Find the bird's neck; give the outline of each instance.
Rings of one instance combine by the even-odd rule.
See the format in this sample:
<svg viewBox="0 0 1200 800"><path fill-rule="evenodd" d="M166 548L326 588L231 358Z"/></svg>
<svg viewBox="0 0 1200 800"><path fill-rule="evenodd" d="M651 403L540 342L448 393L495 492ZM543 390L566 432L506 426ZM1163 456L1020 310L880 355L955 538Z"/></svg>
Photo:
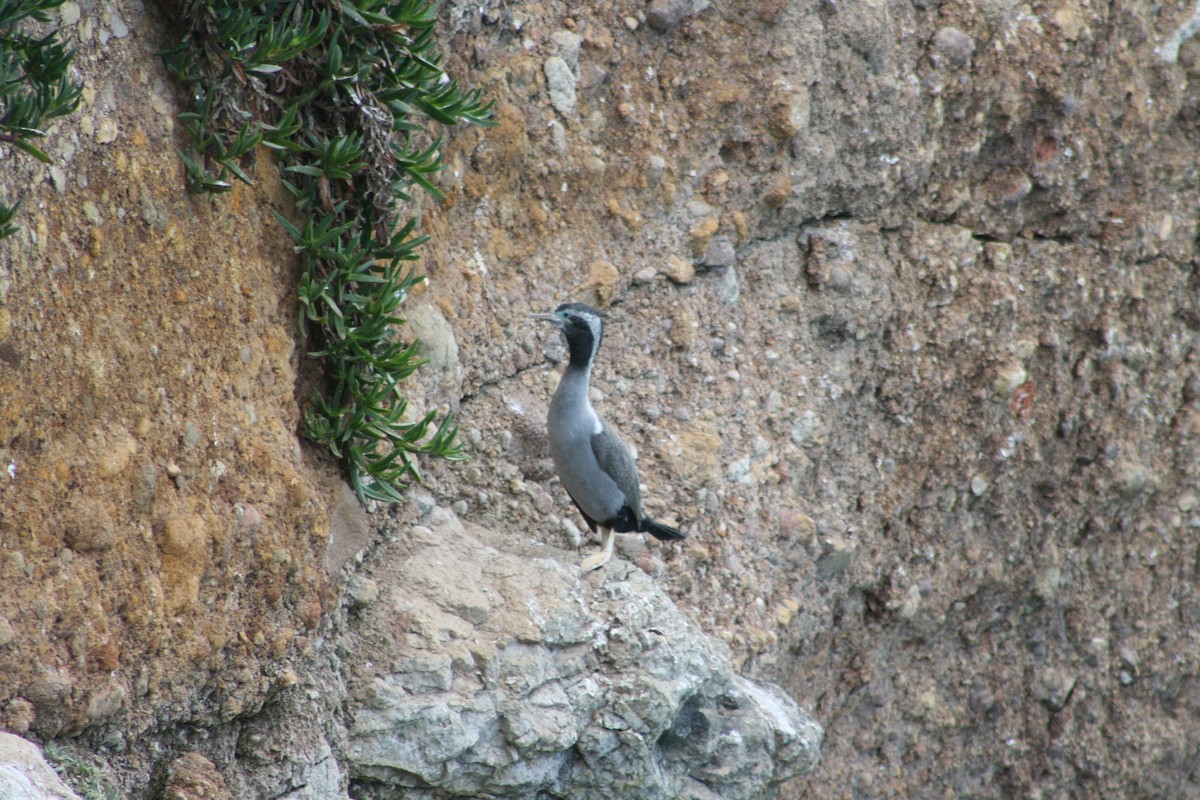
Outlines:
<svg viewBox="0 0 1200 800"><path fill-rule="evenodd" d="M561 380L573 385L578 385L582 387L585 393L589 385L592 366L591 362L578 363L573 357L569 362Z"/></svg>
<svg viewBox="0 0 1200 800"><path fill-rule="evenodd" d="M589 374L599 348L600 338L597 331L586 328L581 328L572 331L566 338L569 354L569 367Z"/></svg>

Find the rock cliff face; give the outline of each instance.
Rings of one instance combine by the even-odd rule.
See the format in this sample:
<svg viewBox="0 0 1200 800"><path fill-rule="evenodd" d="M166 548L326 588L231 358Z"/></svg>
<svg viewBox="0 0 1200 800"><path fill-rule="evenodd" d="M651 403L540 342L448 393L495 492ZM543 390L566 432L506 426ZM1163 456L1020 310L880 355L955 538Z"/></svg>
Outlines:
<svg viewBox="0 0 1200 800"><path fill-rule="evenodd" d="M6 159L0 183L26 192L20 235L0 246L0 725L29 739L63 741L133 797L181 796L198 784L233 797L592 796L618 788L629 796L1196 796L1200 752L1200 493L1197 70L1194 9L1177 6L753 2L451 4L445 9L450 71L497 99L497 128L457 131L446 140L445 202L422 204L428 291L409 305L432 362L410 386L415 407L454 409L473 460L464 465L431 464L413 507L363 512L295 433L310 374L295 332L290 247L269 211L288 207L270 165L218 203L187 196L175 152L174 93L154 54L170 40L156 7L121 1L65 4L61 19L79 43L86 104L47 137L53 167ZM682 545L622 537L618 562L579 583L570 571L587 538L551 471L542 424L564 353L560 341L524 317L572 297L604 306L609 322L592 399L637 448L649 512L691 533Z"/></svg>

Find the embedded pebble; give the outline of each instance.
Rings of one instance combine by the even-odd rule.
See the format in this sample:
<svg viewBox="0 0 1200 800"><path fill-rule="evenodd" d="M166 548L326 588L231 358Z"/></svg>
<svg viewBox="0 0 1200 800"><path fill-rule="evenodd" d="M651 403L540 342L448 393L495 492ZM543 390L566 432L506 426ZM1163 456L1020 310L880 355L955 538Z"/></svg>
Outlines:
<svg viewBox="0 0 1200 800"><path fill-rule="evenodd" d="M793 294L789 294L780 299L780 310L790 313L797 313L802 310L803 304L799 295Z"/></svg>
<svg viewBox="0 0 1200 800"><path fill-rule="evenodd" d="M569 116L574 113L576 104L575 76L565 59L556 55L547 59L543 67L544 72L547 82L547 89L551 104L557 111L565 116Z"/></svg>
<svg viewBox="0 0 1200 800"><path fill-rule="evenodd" d="M1009 398L1013 392L1027 380L1027 372L1021 364L1011 361L1000 366L996 374L992 387L996 395L1003 398Z"/></svg>
<svg viewBox="0 0 1200 800"><path fill-rule="evenodd" d="M144 514L149 508L152 502L158 479L158 469L154 462L148 459L143 459L135 472L131 485L131 497L133 508Z"/></svg>
<svg viewBox="0 0 1200 800"><path fill-rule="evenodd" d="M651 155L648 159L648 169L646 175L647 180L650 185L656 184L661 180L666 168L666 162L664 158L658 155Z"/></svg>
<svg viewBox="0 0 1200 800"><path fill-rule="evenodd" d="M190 449L197 447L201 440L202 435L198 427L191 420L184 423L181 440L185 448Z"/></svg>
<svg viewBox="0 0 1200 800"><path fill-rule="evenodd" d="M57 194L61 194L65 193L66 187L66 176L64 171L59 165L52 165L49 170L51 181Z"/></svg>
<svg viewBox="0 0 1200 800"><path fill-rule="evenodd" d="M254 535L261 529L264 522L264 518L262 513L255 505L247 504L241 508L240 519L240 530L243 534L250 535ZM178 471L178 466L174 468Z"/></svg>
<svg viewBox="0 0 1200 800"><path fill-rule="evenodd" d="M802 444L810 438L816 427L817 422L815 414L812 410L806 410L798 417L793 422L790 434L791 441L797 445Z"/></svg>
<svg viewBox="0 0 1200 800"><path fill-rule="evenodd" d="M85 201L83 205L83 210L85 218L93 225L99 225L103 223L103 217L98 207L92 201Z"/></svg>
<svg viewBox="0 0 1200 800"><path fill-rule="evenodd" d="M702 260L704 266L715 268L729 267L735 263L736 257L735 249L731 237L724 235L712 236Z"/></svg>
<svg viewBox="0 0 1200 800"><path fill-rule="evenodd" d="M1035 579L1034 589L1037 596L1047 602L1053 601L1057 595L1062 581L1062 573L1060 567L1052 565L1039 572Z"/></svg>
<svg viewBox="0 0 1200 800"><path fill-rule="evenodd" d="M106 451L96 460L96 472L102 477L113 477L123 472L128 466L132 458L137 452L137 442L133 437L123 430L116 430L112 437L106 438L99 443Z"/></svg>
<svg viewBox="0 0 1200 800"><path fill-rule="evenodd" d="M692 263L675 255L669 256L667 265L663 272L672 282L682 285L690 283L694 279L695 273L695 268Z"/></svg>
<svg viewBox="0 0 1200 800"><path fill-rule="evenodd" d="M933 41L934 49L948 61L953 67L962 67L968 63L975 50L974 40L967 34L956 28L948 26L942 28L936 33Z"/></svg>
<svg viewBox="0 0 1200 800"><path fill-rule="evenodd" d="M721 271L720 282L717 288L717 296L721 303L725 305L731 305L737 302L740 296L740 287L736 270L731 267L724 267Z"/></svg>
<svg viewBox="0 0 1200 800"><path fill-rule="evenodd" d="M689 0L651 0L646 12L646 20L651 27L660 32L664 32L676 28L688 16L691 9Z"/></svg>
<svg viewBox="0 0 1200 800"><path fill-rule="evenodd" d="M854 545L837 535L833 535L820 542L821 554L816 561L817 573L819 577L826 579L845 571L853 562L857 549Z"/></svg>
<svg viewBox="0 0 1200 800"><path fill-rule="evenodd" d="M81 14L80 7L77 2L66 2L59 9L60 20L63 26L71 26L76 24L80 20Z"/></svg>
<svg viewBox="0 0 1200 800"><path fill-rule="evenodd" d="M111 12L106 14L108 27L114 37L119 38L126 38L129 34L129 28L120 16L115 13Z"/></svg>
<svg viewBox="0 0 1200 800"><path fill-rule="evenodd" d="M568 67L574 72L578 70L579 56L582 38L578 33L565 29L554 32L550 38L557 46L559 55L564 59Z"/></svg>
<svg viewBox="0 0 1200 800"><path fill-rule="evenodd" d="M658 272L652 267L643 267L633 274L633 283L640 285L645 285L653 282Z"/></svg>
<svg viewBox="0 0 1200 800"><path fill-rule="evenodd" d="M553 511L554 503L552 495L539 484L535 482L526 483L526 489L531 499L535 509L540 513L545 515L549 514Z"/></svg>
<svg viewBox="0 0 1200 800"><path fill-rule="evenodd" d="M750 478L751 465L749 455L736 461L729 466L726 477L731 482L736 482Z"/></svg>
<svg viewBox="0 0 1200 800"><path fill-rule="evenodd" d="M582 531L572 522L565 519L561 521L561 527L566 536L568 544L573 547L578 547L582 544L583 538Z"/></svg>
<svg viewBox="0 0 1200 800"><path fill-rule="evenodd" d="M1067 703L1077 683L1077 677L1059 668L1046 668L1040 672L1034 689L1035 695L1053 711L1061 710Z"/></svg>
<svg viewBox="0 0 1200 800"><path fill-rule="evenodd" d="M971 692L968 701L971 708L978 714L983 714L995 706L996 702L995 696L985 687L979 687Z"/></svg>
<svg viewBox="0 0 1200 800"><path fill-rule="evenodd" d="M379 587L376 581L362 575L355 575L348 583L346 588L348 596L356 605L365 606L377 600L379 593Z"/></svg>
<svg viewBox="0 0 1200 800"><path fill-rule="evenodd" d="M70 547L79 552L100 552L110 549L117 541L116 525L109 511L102 502L95 501L89 498L77 509L73 519L67 524L65 531L66 540Z"/></svg>
<svg viewBox="0 0 1200 800"><path fill-rule="evenodd" d="M693 251L698 255L703 254L708 247L713 236L719 228L719 220L715 217L708 217L695 224L690 231L690 237L692 241Z"/></svg>
<svg viewBox="0 0 1200 800"><path fill-rule="evenodd" d="M1124 498L1131 498L1141 493L1154 479L1153 473L1142 464L1131 461L1119 462L1115 469L1114 483L1117 490Z"/></svg>
<svg viewBox="0 0 1200 800"><path fill-rule="evenodd" d="M86 716L89 722L95 723L110 718L119 712L124 705L127 694L124 686L114 681L96 690L88 699L86 710Z"/></svg>
<svg viewBox="0 0 1200 800"><path fill-rule="evenodd" d="M1133 673L1136 673L1139 665L1139 659L1135 651L1131 648L1127 646L1123 646L1117 651L1123 667Z"/></svg>
<svg viewBox="0 0 1200 800"><path fill-rule="evenodd" d="M622 558L632 560L646 551L647 547L646 542L646 537L638 535L633 536L625 535L616 536L616 549Z"/></svg>
<svg viewBox="0 0 1200 800"><path fill-rule="evenodd" d="M843 294L850 292L853 287L853 276L850 271L840 267L830 267L828 283L829 288Z"/></svg>
<svg viewBox="0 0 1200 800"><path fill-rule="evenodd" d="M913 584L909 588L899 610L900 616L907 620L913 620L919 612L921 604L921 595L919 585Z"/></svg>

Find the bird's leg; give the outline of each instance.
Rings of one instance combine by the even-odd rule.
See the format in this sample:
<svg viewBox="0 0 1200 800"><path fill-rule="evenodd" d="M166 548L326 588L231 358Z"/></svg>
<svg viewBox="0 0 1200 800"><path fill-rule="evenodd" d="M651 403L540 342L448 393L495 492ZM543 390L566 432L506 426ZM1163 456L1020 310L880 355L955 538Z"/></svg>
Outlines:
<svg viewBox="0 0 1200 800"><path fill-rule="evenodd" d="M603 566L610 560L612 555L615 537L615 531L609 528L601 528L603 539L603 544L600 550L584 559L581 563L580 570L580 574L585 574Z"/></svg>

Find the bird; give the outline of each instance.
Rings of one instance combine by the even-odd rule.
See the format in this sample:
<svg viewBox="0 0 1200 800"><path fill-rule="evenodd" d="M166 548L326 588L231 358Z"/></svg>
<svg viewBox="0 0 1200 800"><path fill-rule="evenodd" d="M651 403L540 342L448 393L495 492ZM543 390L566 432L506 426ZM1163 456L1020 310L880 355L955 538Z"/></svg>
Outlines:
<svg viewBox="0 0 1200 800"><path fill-rule="evenodd" d="M602 339L604 324L600 312L584 303L565 303L557 306L553 313L530 315L558 327L564 337L569 351L569 362L551 401L547 418L548 440L554 465L561 482L592 532L602 531L602 549L581 561L580 572L584 574L604 566L611 558L616 533L643 532L665 541L680 540L686 537L681 531L643 515L637 470L630 450L615 430L593 408L589 399L590 376Z"/></svg>

